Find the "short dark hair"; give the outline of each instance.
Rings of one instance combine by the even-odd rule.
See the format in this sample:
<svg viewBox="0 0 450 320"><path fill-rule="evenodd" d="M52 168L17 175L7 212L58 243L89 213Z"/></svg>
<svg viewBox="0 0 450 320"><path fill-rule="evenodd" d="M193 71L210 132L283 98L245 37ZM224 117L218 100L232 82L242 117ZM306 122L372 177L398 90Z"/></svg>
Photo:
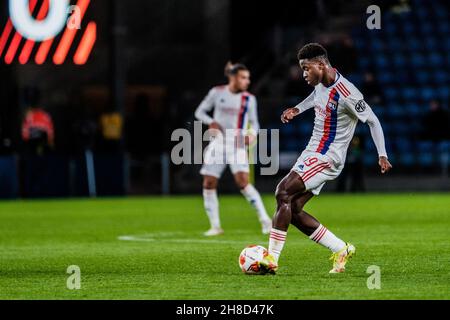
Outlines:
<svg viewBox="0 0 450 320"><path fill-rule="evenodd" d="M327 51L323 46L318 43L309 43L302 47L299 51L297 56L298 60L308 59L312 59L316 58L321 57L325 58L328 62L328 55Z"/></svg>
<svg viewBox="0 0 450 320"><path fill-rule="evenodd" d="M230 62L229 61L225 67L225 75L227 76L231 76L236 75L240 72L238 71L249 71L249 69L243 64L239 63L233 64Z"/></svg>

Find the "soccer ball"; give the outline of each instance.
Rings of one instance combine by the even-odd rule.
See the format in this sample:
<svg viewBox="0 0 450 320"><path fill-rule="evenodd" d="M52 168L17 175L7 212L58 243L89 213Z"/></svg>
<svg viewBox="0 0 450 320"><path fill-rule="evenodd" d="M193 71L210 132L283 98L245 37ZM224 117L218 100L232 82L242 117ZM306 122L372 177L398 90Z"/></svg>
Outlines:
<svg viewBox="0 0 450 320"><path fill-rule="evenodd" d="M261 274L266 272L260 267L260 261L269 254L267 249L261 246L257 245L250 245L243 249L239 257L239 266L244 273L249 274Z"/></svg>

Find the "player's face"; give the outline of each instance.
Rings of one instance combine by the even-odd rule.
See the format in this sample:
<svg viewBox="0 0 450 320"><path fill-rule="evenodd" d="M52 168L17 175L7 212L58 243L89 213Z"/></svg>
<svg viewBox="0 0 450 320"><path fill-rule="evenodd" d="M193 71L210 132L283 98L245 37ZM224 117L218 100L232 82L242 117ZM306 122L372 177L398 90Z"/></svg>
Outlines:
<svg viewBox="0 0 450 320"><path fill-rule="evenodd" d="M230 81L237 90L242 91L247 91L249 86L251 82L250 79L250 72L245 70L241 70L235 75L231 77L230 76Z"/></svg>
<svg viewBox="0 0 450 320"><path fill-rule="evenodd" d="M304 79L308 84L308 85L315 86L322 82L324 71L324 67L322 63L318 61L314 60L313 60L303 59L305 60L300 60L300 66L303 72L302 74Z"/></svg>

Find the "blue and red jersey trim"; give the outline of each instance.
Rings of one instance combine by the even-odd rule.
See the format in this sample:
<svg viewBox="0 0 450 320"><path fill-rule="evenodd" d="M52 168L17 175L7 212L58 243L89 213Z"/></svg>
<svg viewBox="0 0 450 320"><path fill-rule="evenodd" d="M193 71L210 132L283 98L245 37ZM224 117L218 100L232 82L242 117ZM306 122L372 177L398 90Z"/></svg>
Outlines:
<svg viewBox="0 0 450 320"><path fill-rule="evenodd" d="M336 88L333 88L330 93L328 101L326 107L326 112L327 114L324 123L324 133L317 149L316 152L320 153L324 156L328 151L330 146L334 141L336 136L337 126L337 112L340 95Z"/></svg>
<svg viewBox="0 0 450 320"><path fill-rule="evenodd" d="M246 114L247 114L249 105L250 97L248 94L242 94L240 112L239 110L238 120L237 129L245 129L243 128L245 121L244 121Z"/></svg>

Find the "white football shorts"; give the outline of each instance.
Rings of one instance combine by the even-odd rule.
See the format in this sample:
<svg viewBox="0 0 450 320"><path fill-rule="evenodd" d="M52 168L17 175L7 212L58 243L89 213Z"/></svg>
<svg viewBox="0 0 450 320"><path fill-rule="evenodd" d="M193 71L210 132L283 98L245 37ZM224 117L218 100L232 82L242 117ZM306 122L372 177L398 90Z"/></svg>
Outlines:
<svg viewBox="0 0 450 320"><path fill-rule="evenodd" d="M305 185L307 191L311 191L314 195L318 195L326 182L337 178L341 172L343 168L337 168L334 163L333 160L326 156L316 152L304 151L300 156L291 170L300 175Z"/></svg>
<svg viewBox="0 0 450 320"><path fill-rule="evenodd" d="M205 151L204 158L204 162L200 171L200 174L220 178L228 164L233 175L239 172L249 172L249 165L247 148L243 147L234 147L234 145L229 143L224 143L218 140L210 142Z"/></svg>

